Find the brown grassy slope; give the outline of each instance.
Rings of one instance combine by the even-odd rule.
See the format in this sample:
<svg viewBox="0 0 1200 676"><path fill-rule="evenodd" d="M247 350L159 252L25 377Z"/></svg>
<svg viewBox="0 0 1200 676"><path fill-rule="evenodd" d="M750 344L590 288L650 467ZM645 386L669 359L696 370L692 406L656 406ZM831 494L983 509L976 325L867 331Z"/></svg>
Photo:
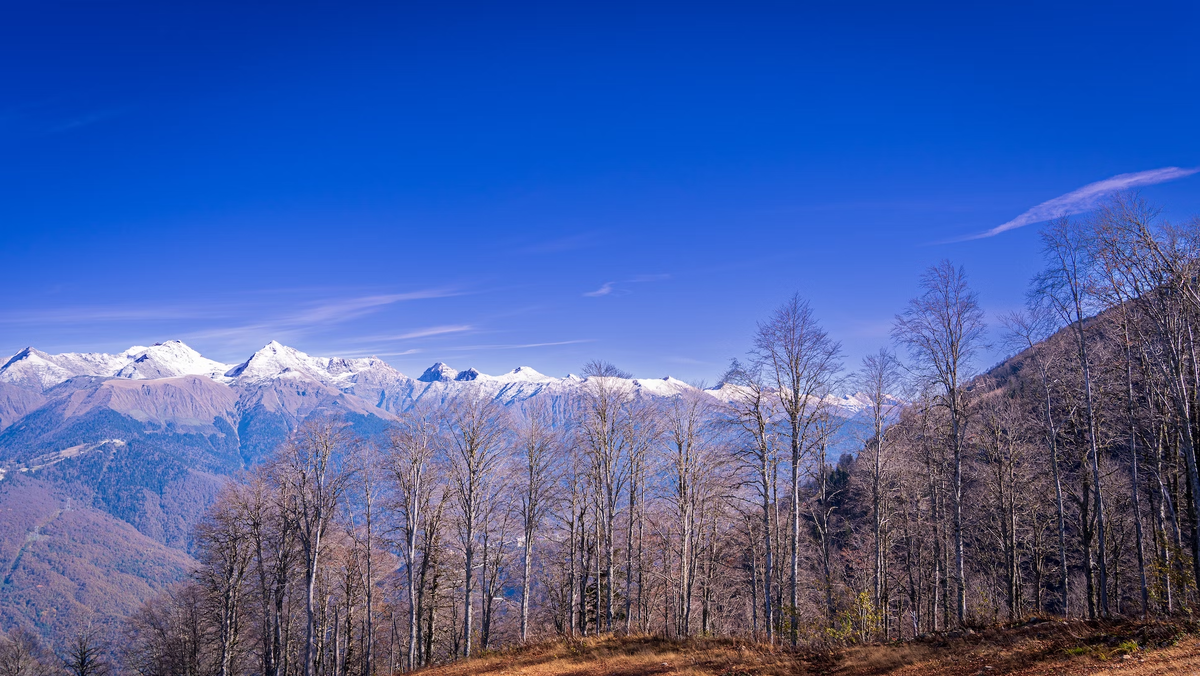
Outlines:
<svg viewBox="0 0 1200 676"><path fill-rule="evenodd" d="M682 674L692 676L758 676L826 674L833 676L873 676L887 674L911 676L950 676L1010 674L1028 676L1091 674L1200 674L1200 641L1172 625L1121 622L1103 623L1043 621L1019 626L992 628L967 637L942 637L896 644L853 647L828 653L795 654L735 640L704 639L682 642L653 637L604 638L544 643L421 671L425 676L465 676L479 674L545 676L631 676L645 674Z"/></svg>

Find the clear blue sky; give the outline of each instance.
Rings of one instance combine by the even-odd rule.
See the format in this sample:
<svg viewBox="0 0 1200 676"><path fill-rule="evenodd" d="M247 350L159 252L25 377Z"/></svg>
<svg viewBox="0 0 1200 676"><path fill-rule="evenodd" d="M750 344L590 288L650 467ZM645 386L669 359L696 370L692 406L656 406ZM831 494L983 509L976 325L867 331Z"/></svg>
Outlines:
<svg viewBox="0 0 1200 676"><path fill-rule="evenodd" d="M496 373L524 364L561 376L592 358L608 359L640 376L713 380L747 345L755 322L795 290L807 298L853 362L885 343L892 317L914 293L919 270L945 256L964 265L990 314L1016 308L1039 261L1036 224L975 241L938 243L998 227L1039 204L1117 174L1200 165L1199 3L886 3L670 4L492 3L299 4L6 2L0 25L0 350L110 350L179 337L213 358L238 362L272 338L318 355L379 355L414 376L435 360ZM1200 214L1200 173L1141 189L1176 218Z"/></svg>

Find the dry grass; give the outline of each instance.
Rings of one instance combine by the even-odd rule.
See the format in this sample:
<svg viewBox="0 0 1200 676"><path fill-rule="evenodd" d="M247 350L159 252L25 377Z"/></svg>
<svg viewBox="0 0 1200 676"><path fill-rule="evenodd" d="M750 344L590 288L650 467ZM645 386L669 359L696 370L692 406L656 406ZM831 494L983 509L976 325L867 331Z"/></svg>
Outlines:
<svg viewBox="0 0 1200 676"><path fill-rule="evenodd" d="M730 639L698 639L684 642L649 636L605 637L542 643L426 670L420 673L430 676L462 676L482 674L536 676L630 676L644 674L685 674L691 676L738 676L745 674L768 676L804 673L800 660L789 652Z"/></svg>
<svg viewBox="0 0 1200 676"><path fill-rule="evenodd" d="M1017 625L994 627L966 635L940 635L909 642L851 647L829 652L794 653L734 639L697 639L682 642L651 636L594 638L542 643L421 671L426 676L464 676L480 674L536 676L624 676L664 674L695 676L777 676L786 675L873 676L889 674L908 676L950 676L1014 674L1025 676L1048 676L1052 674L1200 674L1200 641L1189 635L1186 627L1166 623L1100 622L1037 620Z"/></svg>

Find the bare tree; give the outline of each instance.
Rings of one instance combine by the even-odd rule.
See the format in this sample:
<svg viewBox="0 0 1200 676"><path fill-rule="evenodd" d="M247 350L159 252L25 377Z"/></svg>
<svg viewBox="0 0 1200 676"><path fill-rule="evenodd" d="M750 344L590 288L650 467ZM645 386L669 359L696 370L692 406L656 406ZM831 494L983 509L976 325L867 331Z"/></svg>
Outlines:
<svg viewBox="0 0 1200 676"><path fill-rule="evenodd" d="M626 523L625 633L630 633L633 619L634 591L636 586L637 612L640 624L644 625L644 544L646 513L645 494L648 477L648 456L651 450L658 442L661 432L657 405L642 400L633 404L629 415L628 434L629 438L628 449L629 479L628 484L628 516ZM635 538L637 571L635 580L634 566Z"/></svg>
<svg viewBox="0 0 1200 676"><path fill-rule="evenodd" d="M628 455L631 443L629 418L632 396L627 381L631 375L606 362L593 361L586 365L583 372L585 376L582 419L577 428L583 445L591 460L594 485L594 497L598 510L596 524L599 530L598 549L603 543L604 561L597 560L597 566L605 566L605 630L612 631L615 569L615 545L614 530L619 499L629 475ZM597 573L597 595L601 594L601 575Z"/></svg>
<svg viewBox="0 0 1200 676"><path fill-rule="evenodd" d="M216 621L219 654L217 672L218 676L228 676L232 668L232 662L241 634L242 606L245 593L243 585L254 554L253 545L242 507L247 501L246 497L238 494L247 489L242 484L231 484L219 498L208 514L196 527L196 539L201 564L194 577L206 592L210 601L208 612Z"/></svg>
<svg viewBox="0 0 1200 676"><path fill-rule="evenodd" d="M559 435L556 431L551 410L543 401L535 401L528 405L518 431L519 443L524 462L521 478L520 505L523 533L520 639L524 643L528 638L532 565L535 539L549 505L555 483L554 464L561 454Z"/></svg>
<svg viewBox="0 0 1200 676"><path fill-rule="evenodd" d="M872 600L875 608L885 608L887 603L886 584L887 565L886 554L885 473L889 472L890 454L886 436L888 425L895 420L903 403L898 395L903 380L900 365L894 354L883 348L878 353L864 357L859 378L860 391L859 396L866 400L871 425L870 436L864 445L864 455L870 465L872 527L874 544L872 580L873 592Z"/></svg>
<svg viewBox="0 0 1200 676"><path fill-rule="evenodd" d="M449 403L448 423L450 442L448 446L450 487L459 510L460 524L460 537L464 553L463 657L470 657L472 650L474 611L473 602L474 572L480 533L480 519L496 489L495 481L505 459L508 426L507 413L501 405L478 390L473 389L465 392Z"/></svg>
<svg viewBox="0 0 1200 676"><path fill-rule="evenodd" d="M1040 406L1042 413L1047 448L1051 464L1055 495L1060 577L1060 602L1061 614L1065 617L1069 616L1069 573L1066 543L1066 523L1058 445L1059 423L1055 415L1049 349L1045 342L1056 326L1051 315L1041 306L1032 303L1027 313L1014 312L1002 318L1008 330L1010 343L1019 349L1025 351L1036 366L1040 387Z"/></svg>
<svg viewBox="0 0 1200 676"><path fill-rule="evenodd" d="M304 676L312 676L317 661L317 605L316 590L322 554L327 545L326 536L336 515L339 504L350 483L351 475L341 463L351 440L344 422L331 418L317 418L303 424L286 444L276 466L277 480L284 489L287 510L297 529L297 539L305 563L304 578L306 591L305 606L305 628Z"/></svg>
<svg viewBox="0 0 1200 676"><path fill-rule="evenodd" d="M377 539L376 504L379 496L381 467L380 450L372 440L355 446L354 473L357 478L356 492L346 491L347 520L347 530L361 564L358 568L362 578L356 582L361 586L364 596L361 676L372 676L375 672L375 589L376 585L375 560L375 547ZM350 634L348 630L347 635L348 646Z"/></svg>
<svg viewBox="0 0 1200 676"><path fill-rule="evenodd" d="M1143 345L1142 354L1166 385L1167 397L1179 422L1179 439L1192 495L1200 495L1200 476L1196 455L1194 395L1200 388L1200 365L1197 361L1195 322L1200 311L1200 286L1197 282L1200 265L1200 220L1181 228L1158 223L1159 212L1135 195L1118 195L1102 208L1092 223L1091 243L1102 260L1113 287L1121 291L1120 297L1136 300L1137 309L1144 320L1138 326ZM1200 500L1191 500L1194 529L1192 536L1193 577L1200 581Z"/></svg>
<svg viewBox="0 0 1200 676"><path fill-rule="evenodd" d="M1048 265L1046 270L1036 278L1032 298L1054 310L1073 336L1082 379L1086 431L1089 447L1089 459L1094 487L1094 510L1098 540L1099 606L1102 616L1109 615L1108 590L1108 556L1106 518L1101 480L1096 408L1093 390L1092 368L1085 322L1098 310L1094 296L1094 262L1091 258L1085 232L1068 218L1064 217L1053 222L1044 230L1042 236Z"/></svg>
<svg viewBox="0 0 1200 676"><path fill-rule="evenodd" d="M715 497L715 479L722 464L722 454L718 452L713 426L712 398L699 392L691 391L674 396L665 410L666 422L667 460L669 468L670 501L674 503L679 537L679 571L675 634L679 636L691 636L693 594L697 577L697 564L704 512L711 507L710 503Z"/></svg>
<svg viewBox="0 0 1200 676"><path fill-rule="evenodd" d="M791 639L793 646L798 641L799 566L800 514L800 474L802 464L818 440L814 438L813 432L829 406L829 398L842 368L840 343L831 339L818 323L808 303L794 294L790 299L776 309L767 321L759 323L753 342L753 360L765 373L786 417L791 460L791 512L792 540L790 586Z"/></svg>
<svg viewBox="0 0 1200 676"><path fill-rule="evenodd" d="M777 525L772 523L773 509L778 491L778 472L779 462L776 429L776 414L771 404L776 400L767 388L760 364L742 364L735 359L722 381L734 389L730 402L730 420L740 432L743 442L737 451L746 469L754 478L752 482L761 507L761 523L764 555L763 564L763 617L769 643L774 644L778 612L773 603L774 561L773 534Z"/></svg>
<svg viewBox="0 0 1200 676"><path fill-rule="evenodd" d="M70 676L106 676L113 670L107 658L105 647L99 637L99 632L91 627L78 632L60 657L65 669Z"/></svg>
<svg viewBox="0 0 1200 676"><path fill-rule="evenodd" d="M895 339L909 348L920 374L941 388L937 399L949 411L951 446L953 453L953 519L957 597L956 610L958 623L962 624L966 617L966 588L962 524L962 461L967 409L963 388L970 375L971 360L982 342L985 324L976 294L968 287L964 271L943 260L939 265L929 268L921 277L922 294L911 300L906 311L896 317L893 333Z"/></svg>
<svg viewBox="0 0 1200 676"><path fill-rule="evenodd" d="M416 661L420 636L420 619L418 615L418 577L417 562L421 530L436 487L432 465L441 444L441 420L436 412L423 405L419 405L399 416L398 423L389 431L387 468L394 495L394 509L399 518L398 526L402 540L402 555L405 565L409 609L408 648L406 656L406 669L411 670L419 666Z"/></svg>
<svg viewBox="0 0 1200 676"><path fill-rule="evenodd" d="M37 635L25 628L15 628L4 634L0 634L0 676L50 676L54 671L50 665L46 649Z"/></svg>
<svg viewBox="0 0 1200 676"><path fill-rule="evenodd" d="M284 637L285 605L292 580L293 569L298 556L295 523L285 504L281 488L268 473L259 468L244 477L245 487L233 494L239 499L239 507L253 554L253 569L260 605L259 609L261 672L263 676L276 676L284 659Z"/></svg>

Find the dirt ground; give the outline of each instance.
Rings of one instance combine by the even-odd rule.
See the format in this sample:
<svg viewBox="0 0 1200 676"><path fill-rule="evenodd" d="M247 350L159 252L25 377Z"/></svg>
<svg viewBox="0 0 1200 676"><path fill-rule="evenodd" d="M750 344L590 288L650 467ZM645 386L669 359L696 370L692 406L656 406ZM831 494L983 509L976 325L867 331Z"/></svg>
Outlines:
<svg viewBox="0 0 1200 676"><path fill-rule="evenodd" d="M1046 619L958 634L937 635L908 642L853 647L831 651L798 654L737 640L704 638L685 642L653 637L602 638L544 643L421 671L428 676L467 676L476 674L538 676L632 676L646 674L701 676L776 676L785 674L843 676L962 676L973 675L1067 676L1105 674L1200 676L1200 638L1186 626L1166 623L1059 621Z"/></svg>

